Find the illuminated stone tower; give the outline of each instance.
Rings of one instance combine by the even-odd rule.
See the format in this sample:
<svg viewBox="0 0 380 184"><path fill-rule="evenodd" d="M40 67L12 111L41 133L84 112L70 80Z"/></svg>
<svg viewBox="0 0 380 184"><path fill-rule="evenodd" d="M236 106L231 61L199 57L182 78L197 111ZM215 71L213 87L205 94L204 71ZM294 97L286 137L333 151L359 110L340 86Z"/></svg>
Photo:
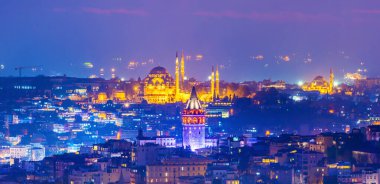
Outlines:
<svg viewBox="0 0 380 184"><path fill-rule="evenodd" d="M331 94L333 94L334 90L333 92L334 84L334 74L332 69L330 67L330 74L329 85L329 89L328 93Z"/></svg>
<svg viewBox="0 0 380 184"><path fill-rule="evenodd" d="M220 84L219 75L218 64L216 67L215 76L216 80L215 78L215 94L216 98L219 98L220 88Z"/></svg>
<svg viewBox="0 0 380 184"><path fill-rule="evenodd" d="M189 99L185 108L182 113L183 136L183 146L186 147L190 147L193 151L200 148L204 148L205 146L205 111L202 109L200 101L198 99L196 92L195 87L193 87L191 93L190 99Z"/></svg>
<svg viewBox="0 0 380 184"><path fill-rule="evenodd" d="M214 98L215 92L215 78L214 71L214 67L212 67L212 71L211 75L210 86L211 100L215 99Z"/></svg>
<svg viewBox="0 0 380 184"><path fill-rule="evenodd" d="M178 101L179 101L180 95L180 90L179 75L179 65L178 56L178 52L176 53L175 70L175 100Z"/></svg>
<svg viewBox="0 0 380 184"><path fill-rule="evenodd" d="M181 86L182 90L184 90L185 72L185 61L184 52L182 49L181 61L181 65L180 69L181 75Z"/></svg>

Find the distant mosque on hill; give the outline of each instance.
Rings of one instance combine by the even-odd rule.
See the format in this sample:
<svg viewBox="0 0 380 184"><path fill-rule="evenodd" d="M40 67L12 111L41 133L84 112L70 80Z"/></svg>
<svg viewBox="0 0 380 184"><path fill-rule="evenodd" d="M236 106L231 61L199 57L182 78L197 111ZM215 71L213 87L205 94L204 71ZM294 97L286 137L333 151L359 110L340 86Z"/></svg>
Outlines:
<svg viewBox="0 0 380 184"><path fill-rule="evenodd" d="M330 71L329 81L327 81L321 76L317 76L312 82L303 84L301 87L304 91L317 91L321 94L334 94L334 74L331 68Z"/></svg>
<svg viewBox="0 0 380 184"><path fill-rule="evenodd" d="M166 69L162 66L158 66L152 69L147 76L143 81L143 89L144 99L150 104L161 104L181 102L186 102L190 97L189 89L187 81L185 74L185 58L183 50L179 61L178 51L176 54L175 65L175 77L174 79ZM219 71L217 66L215 72L212 66L212 70L210 82L210 90L203 99L203 101L208 102L212 101L220 95L220 86Z"/></svg>

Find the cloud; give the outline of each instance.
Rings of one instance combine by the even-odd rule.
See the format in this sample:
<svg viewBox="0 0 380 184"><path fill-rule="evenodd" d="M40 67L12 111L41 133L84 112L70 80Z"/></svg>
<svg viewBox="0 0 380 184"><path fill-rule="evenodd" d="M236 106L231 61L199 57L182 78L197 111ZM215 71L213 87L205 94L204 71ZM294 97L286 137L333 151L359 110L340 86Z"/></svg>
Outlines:
<svg viewBox="0 0 380 184"><path fill-rule="evenodd" d="M196 12L193 14L197 16L208 17L220 18L241 19L248 19L262 21L274 21L279 22L296 21L300 22L317 21L336 21L337 19L338 18L329 14L322 13L316 14L309 14L301 12L273 12L269 13L259 12L253 12L245 13L233 11L212 12L206 11L202 11L200 12Z"/></svg>
<svg viewBox="0 0 380 184"><path fill-rule="evenodd" d="M376 15L380 15L380 9L356 9L352 11L355 13L366 14Z"/></svg>
<svg viewBox="0 0 380 184"><path fill-rule="evenodd" d="M111 9L100 8L90 7L84 7L86 8L82 8L82 11L86 13L97 14L102 15L100 14L105 15L120 14L127 15L144 16L148 15L148 14L145 10L137 9L127 9L123 8Z"/></svg>

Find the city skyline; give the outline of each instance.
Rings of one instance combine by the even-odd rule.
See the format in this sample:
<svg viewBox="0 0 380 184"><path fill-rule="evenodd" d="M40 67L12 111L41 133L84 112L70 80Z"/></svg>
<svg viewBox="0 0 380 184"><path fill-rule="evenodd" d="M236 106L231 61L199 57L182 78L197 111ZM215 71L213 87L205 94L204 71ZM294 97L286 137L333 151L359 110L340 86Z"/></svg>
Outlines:
<svg viewBox="0 0 380 184"><path fill-rule="evenodd" d="M186 56L192 56L186 63L188 77L194 77L201 81L206 81L213 65L221 66L221 80L240 82L244 81L268 79L278 80L282 79L294 84L299 80L310 81L317 75L328 76L330 67L334 69L337 80L341 80L346 72L354 73L358 68L368 68L367 77L377 77L380 42L376 35L380 28L378 23L379 11L376 1L357 2L353 1L337 1L325 3L299 1L285 2L265 1L239 1L233 4L226 1L211 1L207 2L191 1L169 1L164 3L143 1L133 2L117 1L105 2L97 1L93 2L85 1L79 3L72 1L29 2L19 3L7 1L0 8L0 20L5 26L0 31L0 63L1 67L0 76L19 75L14 67L43 65L42 70L34 72L24 70L24 76L47 75L64 75L78 77L87 77L93 74L98 74L102 67L110 79L111 68L115 68L117 75L125 79L143 77L155 66L164 66L174 77L175 52L184 50ZM129 61L148 62L145 66L128 69ZM89 68L85 63L93 65Z"/></svg>
<svg viewBox="0 0 380 184"><path fill-rule="evenodd" d="M277 0L168 0L162 1L140 0L72 0L58 1L2 0L0 7L0 183L143 184L362 184L380 184L380 72L380 35L380 0L337 0L331 1Z"/></svg>

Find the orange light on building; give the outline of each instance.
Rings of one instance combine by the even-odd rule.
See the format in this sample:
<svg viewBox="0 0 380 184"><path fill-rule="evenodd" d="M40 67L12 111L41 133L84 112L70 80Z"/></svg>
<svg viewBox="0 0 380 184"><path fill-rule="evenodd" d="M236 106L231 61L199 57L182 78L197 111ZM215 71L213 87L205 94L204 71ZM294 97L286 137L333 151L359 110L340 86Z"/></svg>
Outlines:
<svg viewBox="0 0 380 184"><path fill-rule="evenodd" d="M334 109L330 109L328 112L331 114L334 114L335 112L335 110Z"/></svg>
<svg viewBox="0 0 380 184"><path fill-rule="evenodd" d="M106 113L102 112L100 114L99 112L98 118L102 119L106 119L107 116Z"/></svg>
<svg viewBox="0 0 380 184"><path fill-rule="evenodd" d="M376 125L380 125L380 121L375 121L371 124Z"/></svg>
<svg viewBox="0 0 380 184"><path fill-rule="evenodd" d="M265 133L265 136L268 137L269 137L271 133L268 129Z"/></svg>
<svg viewBox="0 0 380 184"><path fill-rule="evenodd" d="M345 133L349 133L351 129L349 125L346 125L345 129Z"/></svg>
<svg viewBox="0 0 380 184"><path fill-rule="evenodd" d="M124 91L116 91L114 94L114 98L120 101L125 101L126 99L126 95Z"/></svg>
<svg viewBox="0 0 380 184"><path fill-rule="evenodd" d="M140 88L139 85L137 85L133 87L134 91L137 92L138 92Z"/></svg>
<svg viewBox="0 0 380 184"><path fill-rule="evenodd" d="M347 91L346 90L345 95L350 96L354 95L353 94L353 92L351 91Z"/></svg>
<svg viewBox="0 0 380 184"><path fill-rule="evenodd" d="M107 96L106 93L99 93L98 96L98 101L106 101L107 100Z"/></svg>
<svg viewBox="0 0 380 184"><path fill-rule="evenodd" d="M262 163L270 164L271 163L275 163L279 162L275 159L269 158L263 158L262 161Z"/></svg>
<svg viewBox="0 0 380 184"><path fill-rule="evenodd" d="M117 140L120 140L121 138L121 131L118 131L116 137Z"/></svg>
<svg viewBox="0 0 380 184"><path fill-rule="evenodd" d="M341 165L343 166L338 166L335 168L340 169L351 169L351 166L347 165Z"/></svg>

